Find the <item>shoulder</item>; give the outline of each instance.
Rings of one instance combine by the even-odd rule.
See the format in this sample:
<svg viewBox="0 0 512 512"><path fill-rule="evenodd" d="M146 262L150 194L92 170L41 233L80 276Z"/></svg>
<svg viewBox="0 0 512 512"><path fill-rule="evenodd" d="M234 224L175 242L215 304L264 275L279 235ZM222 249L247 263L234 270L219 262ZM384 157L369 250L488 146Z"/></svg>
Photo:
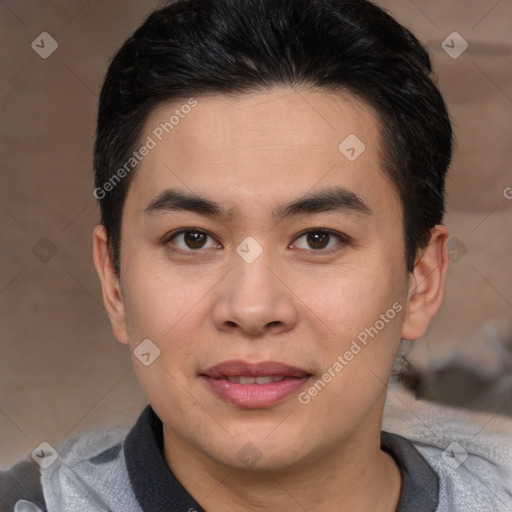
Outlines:
<svg viewBox="0 0 512 512"><path fill-rule="evenodd" d="M411 394L399 389L388 395L383 425L386 430L402 436L409 440L437 474L440 482L439 499L439 512L470 510L474 512L510 512L512 508L512 420L505 417L452 408L430 402L415 400Z"/></svg>
<svg viewBox="0 0 512 512"><path fill-rule="evenodd" d="M54 445L55 459L45 467L29 458L18 463L9 470L0 474L0 489L2 493L0 512L37 511L45 512L59 510L73 511L103 512L140 511L132 491L124 460L123 443L128 431L120 427L96 429Z"/></svg>
<svg viewBox="0 0 512 512"><path fill-rule="evenodd" d="M440 446L435 445L435 441L425 442L412 441L414 445L427 462L438 475L440 484L439 495L439 512L449 511L498 512L510 512L512 508L512 487L510 477L506 475L499 463L499 459L485 454L481 454L474 446L462 439L448 443L448 440Z"/></svg>
<svg viewBox="0 0 512 512"><path fill-rule="evenodd" d="M132 492L124 458L123 443L127 433L126 429L118 428L99 429L86 433L77 438L68 440L57 447L58 457L49 467L41 470L41 480L45 498L49 510L81 511L86 510L93 512L132 510L139 510L135 497Z"/></svg>

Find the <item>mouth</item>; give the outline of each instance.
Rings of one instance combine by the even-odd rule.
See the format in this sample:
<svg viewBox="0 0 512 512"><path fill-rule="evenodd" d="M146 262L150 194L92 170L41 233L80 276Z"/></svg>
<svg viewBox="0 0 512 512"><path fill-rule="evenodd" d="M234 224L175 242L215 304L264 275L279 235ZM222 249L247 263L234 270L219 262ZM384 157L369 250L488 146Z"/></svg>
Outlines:
<svg viewBox="0 0 512 512"><path fill-rule="evenodd" d="M222 400L242 408L261 408L270 407L282 402L298 392L313 375L307 371L287 364L274 361L267 361L255 363L239 360L231 360L219 364L212 367L200 374L209 391Z"/></svg>
<svg viewBox="0 0 512 512"><path fill-rule="evenodd" d="M254 377L248 376L244 376L241 375L237 376L226 376L225 379L232 383L248 385L246 384L256 384L260 385L265 384L269 384L273 382L278 382L286 378L282 375L278 376L277 375L263 376Z"/></svg>

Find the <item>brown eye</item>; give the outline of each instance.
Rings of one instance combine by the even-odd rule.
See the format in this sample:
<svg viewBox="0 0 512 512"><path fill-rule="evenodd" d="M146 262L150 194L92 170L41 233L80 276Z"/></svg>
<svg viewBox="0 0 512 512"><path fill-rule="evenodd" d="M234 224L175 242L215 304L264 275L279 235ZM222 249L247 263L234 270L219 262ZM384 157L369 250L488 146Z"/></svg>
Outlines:
<svg viewBox="0 0 512 512"><path fill-rule="evenodd" d="M295 243L301 250L305 250L329 253L336 249L337 246L342 246L348 242L348 238L334 232L327 230L310 230L297 238Z"/></svg>
<svg viewBox="0 0 512 512"><path fill-rule="evenodd" d="M201 232L195 231L188 231L184 233L184 239L185 243L189 248L194 249L198 249L203 247L207 238L207 235Z"/></svg>
<svg viewBox="0 0 512 512"><path fill-rule="evenodd" d="M330 238L330 234L323 232L309 232L307 235L307 243L314 249L324 249L328 245Z"/></svg>
<svg viewBox="0 0 512 512"><path fill-rule="evenodd" d="M216 247L214 240L210 235L205 232L195 229L191 229L187 230L182 230L172 235L167 241L167 245L175 246L177 251L191 252L212 247Z"/></svg>

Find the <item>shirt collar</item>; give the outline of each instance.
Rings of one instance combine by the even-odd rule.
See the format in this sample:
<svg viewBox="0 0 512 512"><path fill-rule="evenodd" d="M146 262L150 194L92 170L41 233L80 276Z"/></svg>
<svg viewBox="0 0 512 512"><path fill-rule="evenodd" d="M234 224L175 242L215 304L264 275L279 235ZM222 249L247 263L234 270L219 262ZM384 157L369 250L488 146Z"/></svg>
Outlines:
<svg viewBox="0 0 512 512"><path fill-rule="evenodd" d="M137 421L124 440L124 452L127 469L133 491L143 511L162 511L205 512L203 508L197 503L177 479L167 465L164 457L163 444L163 432L162 423L149 404L142 412Z"/></svg>

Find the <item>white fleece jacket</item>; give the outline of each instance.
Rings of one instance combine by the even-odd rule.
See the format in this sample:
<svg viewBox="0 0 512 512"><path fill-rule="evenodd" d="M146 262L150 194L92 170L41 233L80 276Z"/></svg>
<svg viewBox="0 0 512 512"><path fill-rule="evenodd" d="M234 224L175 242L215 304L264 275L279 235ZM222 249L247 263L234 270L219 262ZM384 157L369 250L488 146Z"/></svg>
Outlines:
<svg viewBox="0 0 512 512"><path fill-rule="evenodd" d="M440 500L438 512L512 512L512 419L495 414L479 413L472 411L444 406L424 400L416 400L413 395L397 385L389 389L384 415L383 430L398 434L410 440L440 477Z"/></svg>

